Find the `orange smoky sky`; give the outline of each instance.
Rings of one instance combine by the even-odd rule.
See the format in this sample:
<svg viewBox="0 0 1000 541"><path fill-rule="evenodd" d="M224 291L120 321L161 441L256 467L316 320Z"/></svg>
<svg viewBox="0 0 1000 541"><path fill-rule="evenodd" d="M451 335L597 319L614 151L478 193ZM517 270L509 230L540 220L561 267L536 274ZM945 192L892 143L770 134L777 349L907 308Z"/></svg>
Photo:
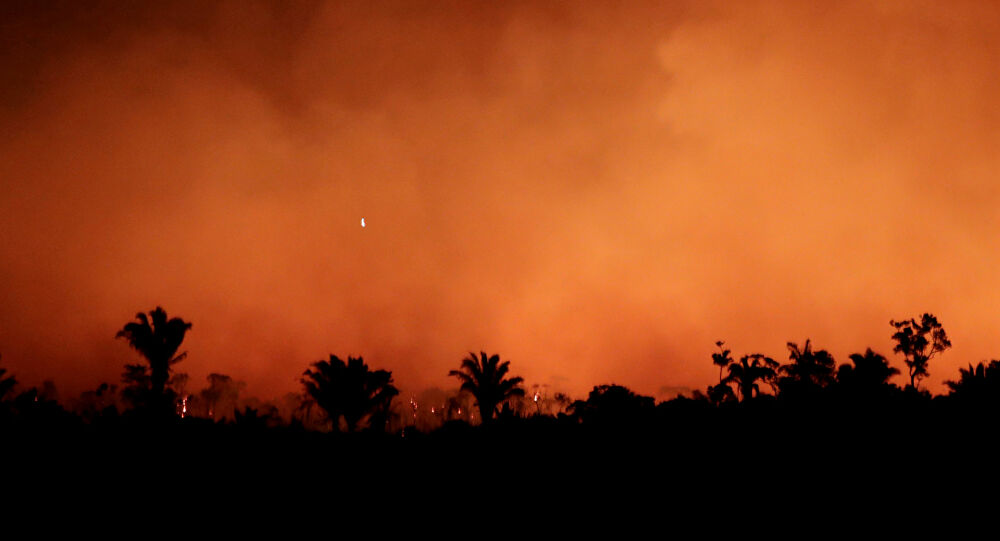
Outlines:
<svg viewBox="0 0 1000 541"><path fill-rule="evenodd" d="M785 361L785 342L811 339L842 362L868 345L892 358L889 320L935 313L955 345L931 363L930 389L957 375L957 367L1000 355L999 287L1000 9L992 2L272 2L226 1L157 3L14 1L0 7L0 348L2 363L27 384L50 378L60 387L77 391L119 378L123 364L139 359L115 333L137 313L159 305L194 324L183 347L190 356L178 366L198 386L210 371L230 374L263 398L294 390L307 365L331 354L362 356L373 366L390 369L403 391L457 385L446 376L470 350L500 353L527 382L580 395L596 384L616 382L653 396L665 388L701 388L719 377L709 355L720 338L738 355L759 351Z"/></svg>

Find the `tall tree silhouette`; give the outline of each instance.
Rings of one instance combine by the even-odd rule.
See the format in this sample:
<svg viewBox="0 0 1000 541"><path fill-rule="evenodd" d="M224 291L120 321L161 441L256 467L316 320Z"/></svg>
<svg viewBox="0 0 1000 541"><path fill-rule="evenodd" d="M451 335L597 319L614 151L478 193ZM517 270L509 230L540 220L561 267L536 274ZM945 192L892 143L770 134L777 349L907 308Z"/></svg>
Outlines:
<svg viewBox="0 0 1000 541"><path fill-rule="evenodd" d="M489 423L493 418L500 403L510 398L524 395L524 390L519 386L524 380L520 377L505 378L509 370L509 361L500 362L500 356L495 354L487 358L486 352L481 352L479 357L470 351L469 356L463 360L460 370L451 370L448 375L459 378L462 382L461 389L470 393L476 400L483 423Z"/></svg>
<svg viewBox="0 0 1000 541"><path fill-rule="evenodd" d="M218 419L229 417L238 409L237 404L239 399L239 395L245 384L234 380L230 376L217 373L210 373L207 377L208 387L200 391L199 398L204 404L206 416L214 421Z"/></svg>
<svg viewBox="0 0 1000 541"><path fill-rule="evenodd" d="M719 382L715 385L709 385L707 389L707 397L710 402L716 405L737 400L735 394L723 375L723 370L731 365L734 361L731 355L731 350L724 348L724 341L720 340L715 343L719 351L712 353L712 360L714 365L719 367Z"/></svg>
<svg viewBox="0 0 1000 541"><path fill-rule="evenodd" d="M317 361L304 374L302 381L307 393L326 414L332 423L334 431L338 431L340 418L344 418L348 431L354 432L366 417L376 421L369 423L371 428L381 430L385 428L384 424L377 421L386 419L392 400L399 392L392 384L392 376L390 371L382 370L371 371L361 357L355 358L349 357L346 363L336 356L331 354L328 361Z"/></svg>
<svg viewBox="0 0 1000 541"><path fill-rule="evenodd" d="M731 355L731 350L723 348L725 342L720 340L715 343L719 350L719 352L712 353L713 364L719 367L719 383L723 383L723 370L731 364L734 360Z"/></svg>
<svg viewBox="0 0 1000 541"><path fill-rule="evenodd" d="M176 354L192 324L176 317L170 319L163 308L158 306L147 315L141 312L136 315L137 321L128 323L117 333L116 338L124 338L130 346L141 354L149 364L149 381L150 391L154 400L160 401L164 398L166 386L169 379L170 367L186 357L186 353ZM127 365L126 378L142 380L144 369L143 365Z"/></svg>
<svg viewBox="0 0 1000 541"><path fill-rule="evenodd" d="M897 330L891 337L896 343L894 352L903 354L910 375L910 387L916 388L919 380L929 375L928 368L929 359L951 347L951 343L942 326L932 314L924 313L919 323L914 319L899 321L890 320L890 324Z"/></svg>
<svg viewBox="0 0 1000 541"><path fill-rule="evenodd" d="M730 364L728 368L729 373L724 381L734 383L740 391L741 401L745 402L753 397L755 390L758 395L760 391L758 382L772 383L776 377L779 364L769 357L762 354L755 354L745 355L736 363Z"/></svg>
<svg viewBox="0 0 1000 541"><path fill-rule="evenodd" d="M782 393L803 394L814 393L817 389L827 387L835 381L834 372L836 366L835 361L831 354L825 350L813 351L811 342L808 338L801 348L795 342L787 342L790 364L781 366L779 370L781 376L778 380L778 385Z"/></svg>

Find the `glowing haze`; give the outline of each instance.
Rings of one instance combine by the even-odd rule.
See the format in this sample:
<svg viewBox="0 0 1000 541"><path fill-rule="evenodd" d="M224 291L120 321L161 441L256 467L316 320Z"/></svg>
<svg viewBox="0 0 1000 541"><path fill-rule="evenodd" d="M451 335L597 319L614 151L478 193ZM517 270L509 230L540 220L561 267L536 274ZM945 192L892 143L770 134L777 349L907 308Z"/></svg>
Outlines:
<svg viewBox="0 0 1000 541"><path fill-rule="evenodd" d="M701 387L718 377L709 357L715 340L724 338L737 355L758 350L785 361L785 342L809 339L841 360L869 345L891 356L889 321L932 311L942 321L955 347L930 364L932 390L967 363L999 356L1000 189L996 181L1000 141L1000 15L995 4L951 2L624 3L576 2L179 2L168 8L97 2L12 2L0 8L0 348L3 363L28 384L50 377L61 387L80 390L117 377L137 356L113 336L137 312L158 306L193 323L181 369L199 383L210 370L248 381L248 391L265 397L296 389L305 366L328 355L363 355L371 365L392 370L403 389L455 385L446 375L469 350L499 352L525 380L582 395L594 384L618 382L650 395L665 387Z"/></svg>

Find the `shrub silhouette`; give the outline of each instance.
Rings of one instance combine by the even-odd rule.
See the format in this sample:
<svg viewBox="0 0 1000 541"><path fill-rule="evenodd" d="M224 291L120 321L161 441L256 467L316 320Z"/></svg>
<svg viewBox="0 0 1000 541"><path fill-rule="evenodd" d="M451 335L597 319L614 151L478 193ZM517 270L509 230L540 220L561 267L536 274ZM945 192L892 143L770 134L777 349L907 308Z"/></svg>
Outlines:
<svg viewBox="0 0 1000 541"><path fill-rule="evenodd" d="M7 373L6 369L0 367L0 401L4 400L6 396L16 385L16 378L12 375L6 375Z"/></svg>
<svg viewBox="0 0 1000 541"><path fill-rule="evenodd" d="M234 410L234 415L233 420L236 425L243 428L254 430L263 430L268 428L273 422L273 412L267 411L262 412L259 408L253 408L246 405L242 411L238 409Z"/></svg>
<svg viewBox="0 0 1000 541"><path fill-rule="evenodd" d="M731 386L727 382L723 381L718 384L709 386L707 390L707 395L701 395L715 405L720 405L724 403L739 401Z"/></svg>

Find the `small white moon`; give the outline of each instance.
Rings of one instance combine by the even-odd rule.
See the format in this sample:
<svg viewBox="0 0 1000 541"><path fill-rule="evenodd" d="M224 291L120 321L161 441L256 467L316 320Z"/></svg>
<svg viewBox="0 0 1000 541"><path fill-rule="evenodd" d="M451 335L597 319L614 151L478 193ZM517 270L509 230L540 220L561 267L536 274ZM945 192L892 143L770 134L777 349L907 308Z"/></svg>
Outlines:
<svg viewBox="0 0 1000 541"><path fill-rule="evenodd" d="M361 218L361 227L364 228L366 226L364 218Z"/></svg>

